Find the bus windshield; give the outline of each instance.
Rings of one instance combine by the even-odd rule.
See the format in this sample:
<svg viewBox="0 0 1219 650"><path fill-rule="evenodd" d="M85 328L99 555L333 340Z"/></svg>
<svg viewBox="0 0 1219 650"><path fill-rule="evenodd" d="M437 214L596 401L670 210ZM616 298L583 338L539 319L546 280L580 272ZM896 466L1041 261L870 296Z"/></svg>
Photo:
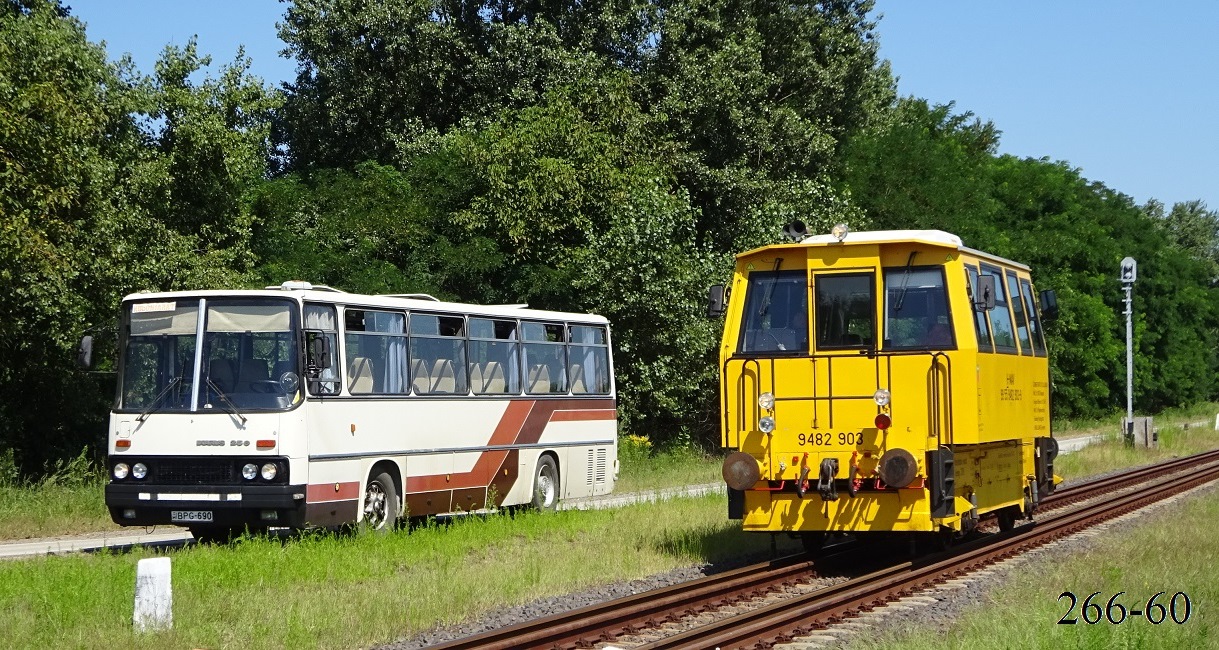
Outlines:
<svg viewBox="0 0 1219 650"><path fill-rule="evenodd" d="M301 400L298 342L299 323L293 301L258 298L200 298L132 302L124 315L118 410L151 412L279 410L289 409Z"/></svg>

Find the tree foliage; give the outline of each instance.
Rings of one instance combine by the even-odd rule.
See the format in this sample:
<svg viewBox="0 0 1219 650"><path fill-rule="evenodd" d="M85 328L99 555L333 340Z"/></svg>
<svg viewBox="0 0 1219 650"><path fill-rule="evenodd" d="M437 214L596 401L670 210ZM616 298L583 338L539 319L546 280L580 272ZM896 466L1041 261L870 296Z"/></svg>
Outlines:
<svg viewBox="0 0 1219 650"><path fill-rule="evenodd" d="M1196 203L1175 206L1170 217L1154 204L1140 209L1129 197L1086 179L1068 164L996 155L998 129L965 113L953 114L951 105L931 106L921 99L901 99L890 114L850 144L845 182L858 202L883 228L939 228L961 235L967 245L1029 264L1040 289L1056 289L1062 316L1046 326L1051 350L1054 414L1058 417L1096 416L1125 405L1125 333L1121 287L1116 278L1121 258L1133 255L1140 263L1140 278L1135 290L1136 360L1134 394L1140 409L1154 410L1193 403L1215 397L1215 354L1206 344L1219 322L1214 306L1217 295L1207 278L1213 277L1215 219Z"/></svg>
<svg viewBox="0 0 1219 650"><path fill-rule="evenodd" d="M105 436L104 417L113 386L104 376L77 373L73 367L76 339L85 332L103 333L112 326L120 296L135 290L217 286L238 281L249 235L243 230L239 194L264 176L263 149L270 145L264 113L271 105L265 90L245 78L244 67L226 68L222 82L195 87L186 78L206 63L193 57L193 43L183 51L166 49L157 79L135 76L129 60L109 63L102 48L86 41L83 26L56 3L43 0L9 0L0 6L0 287L0 390L11 397L0 403L0 443L13 447L16 461L32 470L53 459L77 455L85 444L99 445ZM228 104L229 113L243 116L217 129L206 112L222 113L224 89L239 89Z"/></svg>
<svg viewBox="0 0 1219 650"><path fill-rule="evenodd" d="M215 71L193 41L165 48L151 75L139 74L127 58L112 63L58 0L0 0L0 312L0 391L39 398L0 401L0 437L27 471L104 439L105 376L72 371L73 342L84 331L105 331L123 294L142 289L253 287L301 279L367 293L423 292L450 299L602 313L611 319L623 430L671 443L716 440L716 328L700 314L706 286L726 279L734 252L776 241L782 225L798 218L819 232L842 220L854 228L939 228L961 235L968 245L1030 264L1040 288L1056 288L1063 315L1049 325L1055 416L1103 415L1124 402L1124 328L1116 265L1127 254L1141 263L1135 295L1136 405L1151 410L1215 397L1219 319L1219 215L1200 202L1136 206L1126 195L1086 179L1067 163L998 155L999 129L953 107L897 96L888 64L880 59L870 0L781 3L770 0L297 0L287 7L280 34L299 69L281 93L252 78L243 52Z"/></svg>

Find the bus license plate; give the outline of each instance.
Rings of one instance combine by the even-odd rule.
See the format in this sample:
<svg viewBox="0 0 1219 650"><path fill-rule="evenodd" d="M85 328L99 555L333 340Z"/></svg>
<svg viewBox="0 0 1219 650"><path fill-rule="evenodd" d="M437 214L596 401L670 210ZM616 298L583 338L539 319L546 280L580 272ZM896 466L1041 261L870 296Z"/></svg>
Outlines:
<svg viewBox="0 0 1219 650"><path fill-rule="evenodd" d="M171 511L171 521L176 522L213 522L213 511Z"/></svg>

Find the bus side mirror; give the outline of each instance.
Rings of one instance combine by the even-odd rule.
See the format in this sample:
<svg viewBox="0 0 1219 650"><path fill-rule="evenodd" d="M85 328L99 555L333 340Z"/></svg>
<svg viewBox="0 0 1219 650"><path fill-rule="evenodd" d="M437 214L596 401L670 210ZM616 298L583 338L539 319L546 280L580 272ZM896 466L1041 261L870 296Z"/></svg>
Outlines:
<svg viewBox="0 0 1219 650"><path fill-rule="evenodd" d="M995 278L993 275L986 274L978 276L979 294L974 304L975 311L989 311L995 308L996 302L996 287Z"/></svg>
<svg viewBox="0 0 1219 650"><path fill-rule="evenodd" d="M81 339L78 345L76 363L77 367L82 370L88 370L92 368L93 364L93 336L89 335L84 335Z"/></svg>
<svg viewBox="0 0 1219 650"><path fill-rule="evenodd" d="M725 293L723 285L713 285L708 288L707 309L707 317L714 318L722 316L726 312L725 301Z"/></svg>
<svg viewBox="0 0 1219 650"><path fill-rule="evenodd" d="M322 370L327 369L331 367L331 351L330 340L323 334L319 332L307 332L307 367Z"/></svg>
<svg viewBox="0 0 1219 650"><path fill-rule="evenodd" d="M1045 290L1040 293L1041 315L1043 320L1048 320L1056 318L1059 314L1059 310L1056 297L1055 290Z"/></svg>

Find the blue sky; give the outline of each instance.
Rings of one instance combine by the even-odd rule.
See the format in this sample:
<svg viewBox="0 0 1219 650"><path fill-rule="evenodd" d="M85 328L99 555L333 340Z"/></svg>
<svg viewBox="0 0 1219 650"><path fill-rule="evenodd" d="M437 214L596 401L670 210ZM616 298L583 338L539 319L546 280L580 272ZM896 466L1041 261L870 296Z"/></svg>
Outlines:
<svg viewBox="0 0 1219 650"><path fill-rule="evenodd" d="M1133 197L1140 204L1153 197L1167 204L1201 198L1212 210L1219 207L1219 4L1208 0L1184 0L1170 5L1132 0L1007 0L877 0L881 53L899 77L899 92L939 103L955 102L957 112L969 111L1001 129L1001 153L1066 161L1089 178ZM200 52L211 54L216 64L231 62L240 44L253 59L253 73L274 84L292 78L296 64L277 55L282 46L275 26L287 6L276 0L209 0L197 3L166 0L66 0L74 15L86 23L91 41L105 40L112 59L129 51L140 68L148 73L165 44L182 45L198 34Z"/></svg>

